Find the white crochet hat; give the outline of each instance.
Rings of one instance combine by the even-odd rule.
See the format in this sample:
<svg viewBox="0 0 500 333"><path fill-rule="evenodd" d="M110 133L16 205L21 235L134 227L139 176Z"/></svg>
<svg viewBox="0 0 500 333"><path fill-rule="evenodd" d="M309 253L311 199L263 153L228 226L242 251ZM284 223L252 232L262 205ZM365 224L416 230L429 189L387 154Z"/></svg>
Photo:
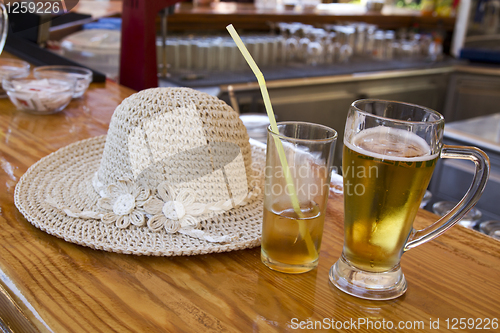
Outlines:
<svg viewBox="0 0 500 333"><path fill-rule="evenodd" d="M259 245L261 232L263 171L265 164L265 151L261 146L250 146L246 130L237 113L217 98L188 88L155 88L139 92L124 100L114 112L107 135L74 143L51 154L33 165L20 180L15 190L15 204L28 221L48 233L78 244L114 252L164 256L189 255L236 250Z"/></svg>

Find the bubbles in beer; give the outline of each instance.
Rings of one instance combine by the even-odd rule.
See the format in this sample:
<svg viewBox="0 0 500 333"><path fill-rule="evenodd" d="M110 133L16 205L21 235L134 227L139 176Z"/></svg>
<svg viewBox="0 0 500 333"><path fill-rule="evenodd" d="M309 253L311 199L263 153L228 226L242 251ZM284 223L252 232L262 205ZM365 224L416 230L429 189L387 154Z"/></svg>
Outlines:
<svg viewBox="0 0 500 333"><path fill-rule="evenodd" d="M399 158L412 159L431 155L431 150L426 141L415 134L404 130L380 126L373 128L367 129L356 135L352 141L353 145L360 148L373 157L388 159L401 159Z"/></svg>

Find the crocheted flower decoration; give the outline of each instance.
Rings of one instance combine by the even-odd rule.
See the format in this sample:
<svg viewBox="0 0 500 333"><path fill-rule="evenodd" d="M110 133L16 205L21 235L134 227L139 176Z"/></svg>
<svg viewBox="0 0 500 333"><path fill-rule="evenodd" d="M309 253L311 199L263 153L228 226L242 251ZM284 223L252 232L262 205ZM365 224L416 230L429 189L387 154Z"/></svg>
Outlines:
<svg viewBox="0 0 500 333"><path fill-rule="evenodd" d="M140 207L151 197L151 192L149 189L140 187L136 183L129 179L120 179L115 183L108 186L104 191L104 195L98 202L99 207L110 212L103 215L101 219L102 222L109 224L115 223L117 227L122 229L126 228L131 224L138 226L143 226L146 220L144 210Z"/></svg>
<svg viewBox="0 0 500 333"><path fill-rule="evenodd" d="M196 193L191 189L182 189L176 196L172 187L165 182L158 184L157 193L161 200L156 197L150 198L143 206L146 213L153 215L147 222L149 229L153 231L158 231L164 228L169 233L174 233L185 227L196 227L200 221L194 217L204 214L206 208L206 204L196 203Z"/></svg>

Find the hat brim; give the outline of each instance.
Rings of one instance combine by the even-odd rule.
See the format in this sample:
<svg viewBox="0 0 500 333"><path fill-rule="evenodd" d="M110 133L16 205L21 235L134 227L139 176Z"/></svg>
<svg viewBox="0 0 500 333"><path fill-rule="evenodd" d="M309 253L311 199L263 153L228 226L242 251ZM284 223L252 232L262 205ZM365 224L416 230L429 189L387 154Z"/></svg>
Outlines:
<svg viewBox="0 0 500 333"><path fill-rule="evenodd" d="M28 169L16 186L14 197L15 205L30 223L47 233L58 237L70 242L95 249L127 254L161 256L174 256L193 255L232 251L260 246L262 216L263 212L263 170L265 166L265 148L252 142L252 165L262 177L258 177L261 194L247 205L236 208L201 222L200 228L214 235L228 235L237 236L235 240L229 243L213 243L178 233L172 234L163 231L153 232L146 228L132 225L125 229L121 229L112 224L104 224L100 220L70 217L49 203L54 198L65 207L81 211L91 211L96 207L99 196L92 188L92 179L99 167L106 140L105 135L70 144L43 158ZM88 193L94 194L89 197Z"/></svg>

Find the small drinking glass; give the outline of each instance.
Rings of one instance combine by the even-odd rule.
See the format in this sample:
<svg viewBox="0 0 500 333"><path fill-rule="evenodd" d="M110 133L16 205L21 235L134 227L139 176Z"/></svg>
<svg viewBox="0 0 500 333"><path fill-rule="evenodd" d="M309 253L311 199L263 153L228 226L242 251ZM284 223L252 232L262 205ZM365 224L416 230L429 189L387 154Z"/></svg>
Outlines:
<svg viewBox="0 0 500 333"><path fill-rule="evenodd" d="M286 273L303 273L314 269L318 263L331 175L333 169L332 165L337 134L335 130L322 125L302 122L280 122L278 126L279 133L275 133L268 129L265 177L264 209L261 246L261 258L263 263L273 270ZM287 164L281 164L285 155Z"/></svg>
<svg viewBox="0 0 500 333"><path fill-rule="evenodd" d="M314 66L323 64L324 54L324 50L321 42L324 36L324 29L313 29L310 34L310 41L307 47L307 51L306 60L307 64Z"/></svg>

